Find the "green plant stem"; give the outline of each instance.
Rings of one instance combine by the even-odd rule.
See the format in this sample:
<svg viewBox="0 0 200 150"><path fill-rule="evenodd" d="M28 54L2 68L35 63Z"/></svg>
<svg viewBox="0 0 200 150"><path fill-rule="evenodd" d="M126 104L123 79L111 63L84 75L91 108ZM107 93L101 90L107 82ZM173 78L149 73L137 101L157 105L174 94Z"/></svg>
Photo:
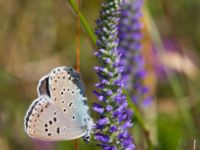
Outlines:
<svg viewBox="0 0 200 150"><path fill-rule="evenodd" d="M78 8L78 6L76 2L74 1L76 0L68 0L70 5L75 13L80 16L80 20L83 27L87 33L93 45L96 47L96 36L93 31L89 24L82 13Z"/></svg>
<svg viewBox="0 0 200 150"><path fill-rule="evenodd" d="M134 113L134 117L135 117L140 127L141 128L147 143L148 149L150 150L154 150L154 147L150 138L148 129L146 127L143 119L136 105L133 103L126 90L123 89L123 94L125 94L128 101L128 105L129 103L130 108L132 108Z"/></svg>

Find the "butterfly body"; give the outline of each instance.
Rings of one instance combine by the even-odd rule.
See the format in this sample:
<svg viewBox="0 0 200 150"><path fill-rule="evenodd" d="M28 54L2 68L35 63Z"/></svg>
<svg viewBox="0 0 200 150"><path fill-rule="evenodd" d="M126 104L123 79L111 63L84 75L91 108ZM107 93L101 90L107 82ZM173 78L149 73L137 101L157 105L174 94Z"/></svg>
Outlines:
<svg viewBox="0 0 200 150"><path fill-rule="evenodd" d="M78 138L83 137L87 138L89 135L93 125L93 122L91 118L88 113L88 107L86 104L86 98L84 95L83 85L80 79L80 75L71 68L63 67L57 67L51 71L48 75L44 76L39 82L38 87L38 93L39 97L35 100L29 108L26 114L25 119L25 130L29 136L39 139L44 140L53 141L57 141L77 139Z"/></svg>

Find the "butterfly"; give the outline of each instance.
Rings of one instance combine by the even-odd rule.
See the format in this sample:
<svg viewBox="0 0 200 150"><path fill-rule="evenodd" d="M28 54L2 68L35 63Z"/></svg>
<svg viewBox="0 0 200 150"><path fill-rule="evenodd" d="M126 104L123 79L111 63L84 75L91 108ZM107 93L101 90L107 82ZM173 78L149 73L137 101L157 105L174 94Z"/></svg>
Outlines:
<svg viewBox="0 0 200 150"><path fill-rule="evenodd" d="M51 141L73 140L82 137L87 141L89 140L91 131L93 127L93 121L88 112L87 99L85 96L84 91L83 84L80 78L80 75L73 68L69 67L62 66L54 69L48 74L41 78L39 81L37 89L38 94L38 98L33 101L28 110L25 116L24 121L24 126L25 130L30 137L42 140Z"/></svg>

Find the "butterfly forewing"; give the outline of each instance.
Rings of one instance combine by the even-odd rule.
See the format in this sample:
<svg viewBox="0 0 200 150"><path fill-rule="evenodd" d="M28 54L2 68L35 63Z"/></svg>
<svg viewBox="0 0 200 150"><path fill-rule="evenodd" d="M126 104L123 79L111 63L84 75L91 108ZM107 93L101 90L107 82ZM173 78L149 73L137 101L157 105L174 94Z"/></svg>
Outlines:
<svg viewBox="0 0 200 150"><path fill-rule="evenodd" d="M73 69L65 67L60 67L55 69L50 73L49 78L49 87L51 95L51 98L54 102L56 104L60 107L63 113L71 115L72 118L74 123L80 125L80 127L82 127L86 126L86 123L88 119L88 108L86 104L86 99L84 96L83 98L82 89L78 87L82 86L81 85L79 74L74 71Z"/></svg>
<svg viewBox="0 0 200 150"><path fill-rule="evenodd" d="M67 114L63 114L59 107L52 102L47 96L40 96L39 98L34 101L27 112L25 119L25 129L29 136L39 139L44 140L53 141L68 140L75 139L81 137L85 134L86 130L85 128L81 128L75 124L73 122L73 118L72 118Z"/></svg>

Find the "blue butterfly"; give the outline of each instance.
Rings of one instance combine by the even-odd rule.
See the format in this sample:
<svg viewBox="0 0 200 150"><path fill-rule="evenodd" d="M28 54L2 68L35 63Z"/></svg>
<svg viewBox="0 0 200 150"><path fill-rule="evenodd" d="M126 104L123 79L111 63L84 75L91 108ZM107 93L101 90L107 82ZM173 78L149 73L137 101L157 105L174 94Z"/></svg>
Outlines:
<svg viewBox="0 0 200 150"><path fill-rule="evenodd" d="M25 130L30 137L43 140L50 141L56 141L69 140L76 139L82 137L88 141L89 139L90 133L94 125L93 121L88 112L87 99L84 95L83 84L81 81L80 76L74 69L68 67L62 66L63 67L58 67L54 69L47 75L41 78L38 85L38 98L33 101L28 110L25 117L24 122Z"/></svg>

